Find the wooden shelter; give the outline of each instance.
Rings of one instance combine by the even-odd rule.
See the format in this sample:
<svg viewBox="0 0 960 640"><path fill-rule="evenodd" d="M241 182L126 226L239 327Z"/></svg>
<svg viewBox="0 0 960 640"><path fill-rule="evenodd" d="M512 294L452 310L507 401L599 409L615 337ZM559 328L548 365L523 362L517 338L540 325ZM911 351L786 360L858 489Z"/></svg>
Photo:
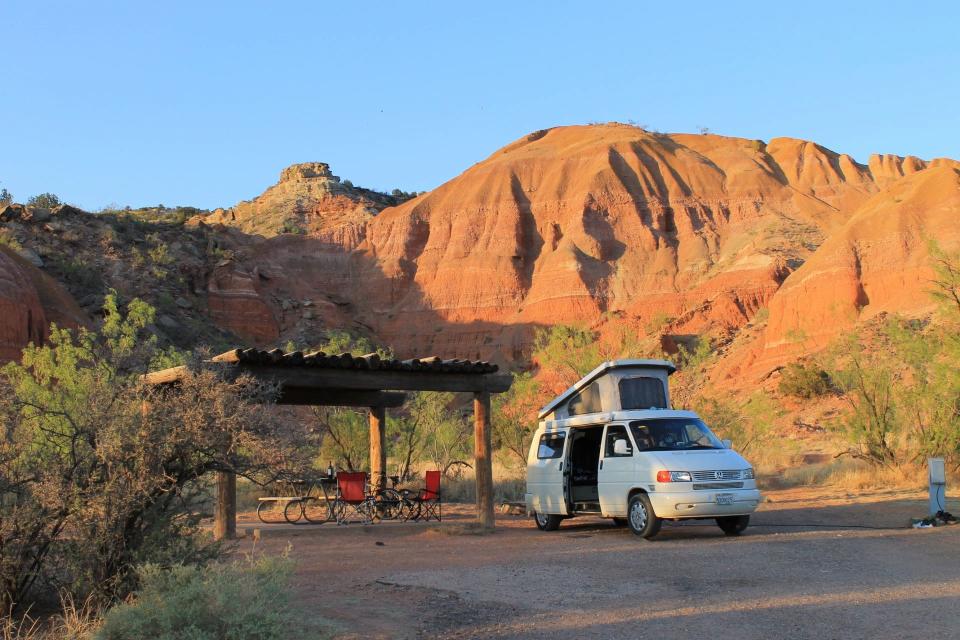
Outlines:
<svg viewBox="0 0 960 640"><path fill-rule="evenodd" d="M401 406L406 398L405 391L468 392L473 394L476 488L480 526L494 526L490 394L508 391L512 381L511 375L498 373L498 366L488 362L432 357L403 360L382 359L376 354L363 355L312 353L235 349L210 359L207 366L224 368L226 373L236 375L246 374L280 388L277 404L369 407L371 478L377 481L383 477L386 467L385 426L385 409ZM219 471L214 533L218 539L234 537L236 528L236 479L233 473ZM145 375L145 380L151 384L164 385L175 384L188 373L186 367L175 367Z"/></svg>

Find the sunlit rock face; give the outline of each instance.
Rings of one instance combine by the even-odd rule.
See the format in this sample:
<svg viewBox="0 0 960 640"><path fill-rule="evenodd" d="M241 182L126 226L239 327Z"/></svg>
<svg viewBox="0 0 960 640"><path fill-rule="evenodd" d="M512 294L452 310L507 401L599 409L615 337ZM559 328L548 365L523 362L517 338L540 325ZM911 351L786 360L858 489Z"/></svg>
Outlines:
<svg viewBox="0 0 960 640"><path fill-rule="evenodd" d="M294 165L283 172L279 183L254 200L216 214L224 223L251 233L284 220L304 225L300 233L281 233L246 246L239 270L214 275L210 307L217 321L260 342L312 334L322 326L362 330L402 355L435 354L516 362L528 356L535 328L556 324L658 326L674 337L705 333L728 338L736 335L767 307L770 321L755 337L726 351L722 370L732 378L771 369L805 349L824 344L854 323L883 311L921 312L930 305L926 291L930 265L924 237L932 235L949 245L955 240L956 162L874 155L867 166L809 141L784 138L763 141L708 135L658 134L625 124L560 127L533 133L505 147L433 191L390 208L341 183L324 163ZM800 334L808 347L795 345Z"/></svg>

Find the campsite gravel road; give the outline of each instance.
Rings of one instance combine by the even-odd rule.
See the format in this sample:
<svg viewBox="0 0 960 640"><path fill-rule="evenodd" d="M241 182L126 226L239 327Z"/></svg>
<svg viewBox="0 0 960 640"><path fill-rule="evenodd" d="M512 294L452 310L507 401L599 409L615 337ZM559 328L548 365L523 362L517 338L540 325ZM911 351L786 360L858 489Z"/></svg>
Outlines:
<svg viewBox="0 0 960 640"><path fill-rule="evenodd" d="M755 525L739 538L726 538L714 525L668 525L654 542L644 541L602 519L569 520L556 532L540 533L526 517L499 517L497 533L478 536L465 527L467 508L456 509L442 527L396 523L346 527L240 524L262 528L263 541L258 546L277 553L289 544L297 565L297 597L311 612L337 624L339 638L636 638L735 637L739 640L774 638L960 638L960 526L923 530L905 529L910 516L924 513L925 502L919 493L899 492L855 496L792 490L769 493L771 499L754 518ZM891 528L842 528L841 524Z"/></svg>

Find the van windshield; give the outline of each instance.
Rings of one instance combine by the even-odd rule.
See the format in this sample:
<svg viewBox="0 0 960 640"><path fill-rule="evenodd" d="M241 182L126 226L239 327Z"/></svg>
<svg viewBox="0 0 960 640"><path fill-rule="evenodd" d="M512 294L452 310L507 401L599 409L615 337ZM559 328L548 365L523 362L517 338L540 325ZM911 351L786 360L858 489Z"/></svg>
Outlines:
<svg viewBox="0 0 960 640"><path fill-rule="evenodd" d="M628 423L639 451L657 451L703 449L724 449L723 444L699 418L660 418L647 420L633 421Z"/></svg>

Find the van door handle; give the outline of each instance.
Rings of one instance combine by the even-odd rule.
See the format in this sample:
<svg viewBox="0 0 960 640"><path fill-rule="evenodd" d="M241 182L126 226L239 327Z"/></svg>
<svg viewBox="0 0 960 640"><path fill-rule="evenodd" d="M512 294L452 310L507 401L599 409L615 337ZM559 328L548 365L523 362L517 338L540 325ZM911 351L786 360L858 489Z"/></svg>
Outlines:
<svg viewBox="0 0 960 640"><path fill-rule="evenodd" d="M601 469L602 471L603 465L603 460L601 460L599 464L599 469Z"/></svg>
<svg viewBox="0 0 960 640"><path fill-rule="evenodd" d="M559 466L558 471L562 472L563 470L563 463L562 460L559 464Z"/></svg>

